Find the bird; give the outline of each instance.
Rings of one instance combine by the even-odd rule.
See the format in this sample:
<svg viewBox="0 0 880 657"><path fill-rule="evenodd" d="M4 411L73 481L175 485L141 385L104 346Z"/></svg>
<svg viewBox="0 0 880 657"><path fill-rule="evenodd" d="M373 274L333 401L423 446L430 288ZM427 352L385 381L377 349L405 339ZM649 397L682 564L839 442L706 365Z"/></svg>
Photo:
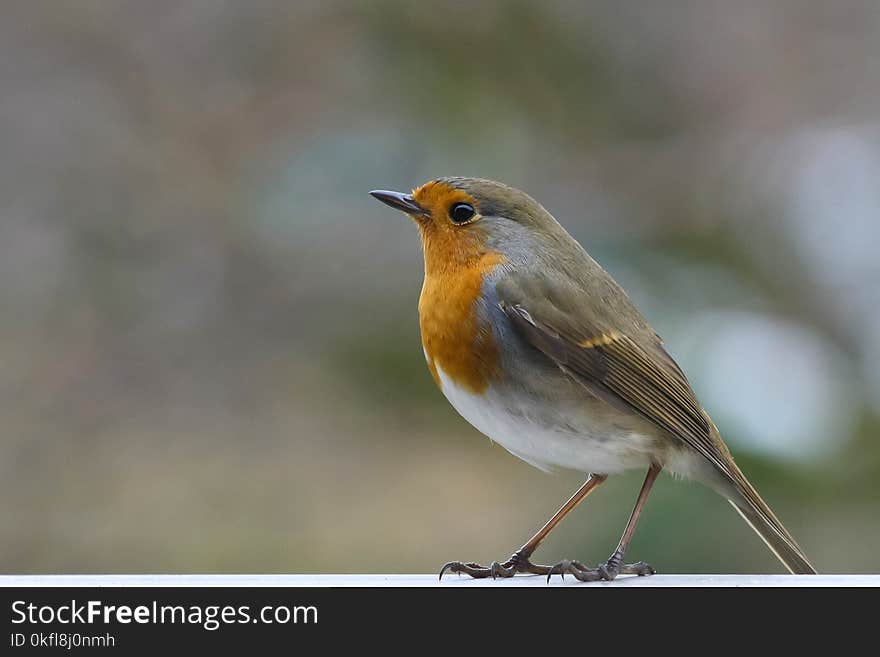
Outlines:
<svg viewBox="0 0 880 657"><path fill-rule="evenodd" d="M656 573L646 562L625 563L626 554L651 488L662 470L706 485L727 499L788 570L795 574L816 574L801 548L736 464L719 431L660 338L620 286L539 202L524 192L500 182L472 177L444 177L431 180L407 193L379 190L369 192L376 199L408 215L419 229L424 259L424 278L418 305L421 340L429 372L449 403L471 425L521 459L543 470L568 469L586 474L586 481L530 539L505 560L484 564L451 560L439 570L479 578L507 578L519 573L572 576L581 581L611 581L621 574L644 576ZM532 563L533 552L562 519L611 475L638 468L647 473L617 547L606 561L593 568L574 558L548 565Z"/></svg>

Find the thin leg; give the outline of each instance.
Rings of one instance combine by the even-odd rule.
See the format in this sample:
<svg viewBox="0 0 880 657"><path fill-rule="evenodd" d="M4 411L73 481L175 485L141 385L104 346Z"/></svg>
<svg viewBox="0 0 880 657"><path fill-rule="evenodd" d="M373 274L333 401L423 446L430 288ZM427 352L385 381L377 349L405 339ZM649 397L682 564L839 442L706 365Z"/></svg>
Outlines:
<svg viewBox="0 0 880 657"><path fill-rule="evenodd" d="M493 577L509 577L519 572L525 572L535 574L547 574L551 571L549 566L532 564L529 559L542 541L559 523L570 512L588 495L607 479L606 475L591 474L586 481L571 497L547 522L542 528L523 545L504 563L493 562L488 568L475 563L450 562L444 565L440 572L440 579L446 571L457 573L466 573L476 578Z"/></svg>
<svg viewBox="0 0 880 657"><path fill-rule="evenodd" d="M516 552L526 558L530 557L547 535L558 525L560 521L582 501L587 496L600 485L607 480L607 475L597 475L591 474L586 481L571 497L547 522L538 532Z"/></svg>
<svg viewBox="0 0 880 657"><path fill-rule="evenodd" d="M636 526L642 510L652 487L661 470L660 466L653 464L649 470L638 497L635 505L616 550L612 558L619 565L628 548L635 531Z"/></svg>
<svg viewBox="0 0 880 657"><path fill-rule="evenodd" d="M635 505L616 550L605 564L600 565L595 569L586 568L581 562L566 560L559 563L552 567L547 574L548 580L552 574L559 574L564 577L564 573L569 573L582 581L613 580L619 574L649 575L654 573L654 569L643 561L631 564L621 564L634 534L639 517L653 485L661 470L660 465L652 464L648 471Z"/></svg>

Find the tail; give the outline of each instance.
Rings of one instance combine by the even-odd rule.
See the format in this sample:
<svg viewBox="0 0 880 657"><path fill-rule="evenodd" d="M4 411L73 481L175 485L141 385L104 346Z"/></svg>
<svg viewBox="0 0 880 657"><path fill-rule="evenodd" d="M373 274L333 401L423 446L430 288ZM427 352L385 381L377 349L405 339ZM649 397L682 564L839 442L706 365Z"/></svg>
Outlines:
<svg viewBox="0 0 880 657"><path fill-rule="evenodd" d="M733 494L728 500L752 528L763 540L769 548L792 574L816 574L816 571L809 562L801 549L779 520L738 468L733 463L732 473Z"/></svg>

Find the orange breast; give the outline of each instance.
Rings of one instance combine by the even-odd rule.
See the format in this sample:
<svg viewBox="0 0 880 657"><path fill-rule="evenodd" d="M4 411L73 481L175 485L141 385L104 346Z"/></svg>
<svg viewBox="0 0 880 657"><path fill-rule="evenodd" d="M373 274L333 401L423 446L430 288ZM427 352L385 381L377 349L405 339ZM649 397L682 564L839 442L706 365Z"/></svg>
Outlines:
<svg viewBox="0 0 880 657"><path fill-rule="evenodd" d="M476 300L480 294L485 276L505 260L501 254L488 251L475 259L452 268L442 267L438 271L426 266L426 274L419 302L421 336L429 368L437 384L442 388L438 367L453 381L470 392L478 394L484 391L498 371L498 353L489 326L480 326L477 316ZM426 249L426 265L429 255Z"/></svg>
<svg viewBox="0 0 880 657"><path fill-rule="evenodd" d="M479 221L468 225L454 225L448 216L449 209L457 202L468 203L478 210L478 201L465 192L440 181L431 181L413 191L413 195L418 204L429 211L430 217L417 220L424 252L425 278L419 302L420 325L423 345L431 374L442 389L439 369L457 385L475 394L482 393L497 374L499 365L498 353L490 327L480 325L477 315L477 302L485 277L504 261L504 256L487 247L487 236Z"/></svg>

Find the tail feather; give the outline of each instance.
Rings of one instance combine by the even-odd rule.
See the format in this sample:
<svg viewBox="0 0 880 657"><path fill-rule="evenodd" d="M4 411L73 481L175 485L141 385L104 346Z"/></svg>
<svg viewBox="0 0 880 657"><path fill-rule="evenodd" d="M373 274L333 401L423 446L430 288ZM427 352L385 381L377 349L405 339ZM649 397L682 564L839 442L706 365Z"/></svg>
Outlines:
<svg viewBox="0 0 880 657"><path fill-rule="evenodd" d="M816 574L816 571L809 562L800 547L738 468L734 466L733 481L735 494L728 500L752 528L763 540L769 548L792 574Z"/></svg>

